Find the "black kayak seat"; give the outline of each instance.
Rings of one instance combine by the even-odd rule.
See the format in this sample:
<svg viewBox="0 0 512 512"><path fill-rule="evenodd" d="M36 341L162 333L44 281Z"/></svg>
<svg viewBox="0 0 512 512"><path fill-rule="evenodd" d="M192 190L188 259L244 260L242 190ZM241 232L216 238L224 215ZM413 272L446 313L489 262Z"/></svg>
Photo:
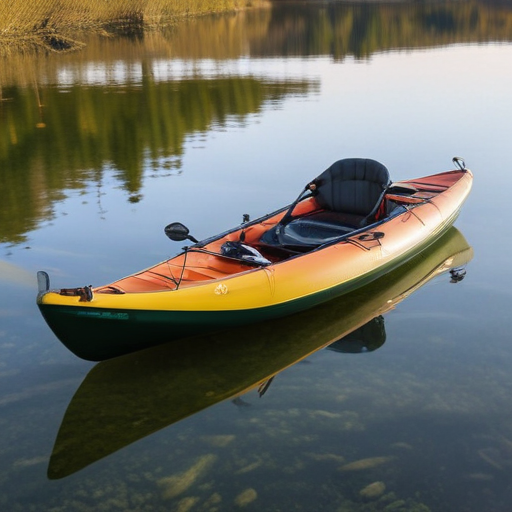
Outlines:
<svg viewBox="0 0 512 512"><path fill-rule="evenodd" d="M353 158L336 161L312 182L316 187L316 199L320 206L327 210L362 217L359 223L373 220L385 192L390 183L389 172L384 165L372 159Z"/></svg>
<svg viewBox="0 0 512 512"><path fill-rule="evenodd" d="M322 211L295 218L290 214L285 222L266 232L261 239L262 243L275 246L292 247L298 250L308 250L340 237L354 230L374 222L385 193L391 182L387 168L382 164L372 159L351 158L340 160L334 163L308 185Z"/></svg>

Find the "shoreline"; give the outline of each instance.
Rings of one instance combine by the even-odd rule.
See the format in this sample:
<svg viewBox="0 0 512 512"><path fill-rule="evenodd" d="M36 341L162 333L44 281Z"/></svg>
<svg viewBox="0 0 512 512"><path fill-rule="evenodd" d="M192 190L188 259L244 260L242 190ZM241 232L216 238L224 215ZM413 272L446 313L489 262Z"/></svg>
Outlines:
<svg viewBox="0 0 512 512"><path fill-rule="evenodd" d="M187 19L259 8L270 5L267 0L199 0L184 2L169 0L140 0L136 3L125 0L114 0L106 4L98 0L87 0L78 7L73 1L37 0L28 6L24 0L13 0L8 7L0 4L0 56L18 53L59 53L79 51L86 46L86 35L98 35L106 37L142 37L146 31L168 26L173 26Z"/></svg>

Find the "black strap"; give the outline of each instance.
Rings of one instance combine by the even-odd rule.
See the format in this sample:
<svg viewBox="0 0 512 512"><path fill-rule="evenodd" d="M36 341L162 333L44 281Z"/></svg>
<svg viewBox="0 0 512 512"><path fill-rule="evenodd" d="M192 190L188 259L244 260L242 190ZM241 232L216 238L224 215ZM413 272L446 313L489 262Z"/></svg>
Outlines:
<svg viewBox="0 0 512 512"><path fill-rule="evenodd" d="M276 234L278 237L281 230L281 227L283 227L291 221L293 211L299 202L303 199L304 193L311 190L311 183L308 183L296 199L290 206L287 211L276 226Z"/></svg>

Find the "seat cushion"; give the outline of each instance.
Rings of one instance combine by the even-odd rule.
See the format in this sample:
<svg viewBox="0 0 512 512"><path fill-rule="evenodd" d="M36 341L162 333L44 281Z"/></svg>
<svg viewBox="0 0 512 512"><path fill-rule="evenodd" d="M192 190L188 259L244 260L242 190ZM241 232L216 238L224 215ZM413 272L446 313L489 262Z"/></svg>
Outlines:
<svg viewBox="0 0 512 512"><path fill-rule="evenodd" d="M360 216L342 214L329 211L322 211L309 215L294 219L288 223L281 227L281 233L278 241L274 228L266 232L260 240L263 244L285 246L299 248L310 249L329 242L353 231L361 220Z"/></svg>
<svg viewBox="0 0 512 512"><path fill-rule="evenodd" d="M373 211L381 198L383 191L390 183L389 173L386 167L375 160L356 158L338 160L314 180L316 187L316 200L323 208L337 212L349 213L365 217Z"/></svg>

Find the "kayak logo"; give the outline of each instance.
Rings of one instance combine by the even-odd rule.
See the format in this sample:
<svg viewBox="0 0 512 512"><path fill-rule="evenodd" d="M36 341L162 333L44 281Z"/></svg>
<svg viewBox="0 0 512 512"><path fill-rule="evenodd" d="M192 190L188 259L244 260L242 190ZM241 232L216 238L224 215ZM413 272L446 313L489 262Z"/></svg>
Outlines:
<svg viewBox="0 0 512 512"><path fill-rule="evenodd" d="M100 311L78 311L76 315L78 316L95 317L93 318L112 320L129 320L129 314L124 312Z"/></svg>
<svg viewBox="0 0 512 512"><path fill-rule="evenodd" d="M214 293L217 295L226 295L228 292L228 287L224 284L220 283L214 290Z"/></svg>

